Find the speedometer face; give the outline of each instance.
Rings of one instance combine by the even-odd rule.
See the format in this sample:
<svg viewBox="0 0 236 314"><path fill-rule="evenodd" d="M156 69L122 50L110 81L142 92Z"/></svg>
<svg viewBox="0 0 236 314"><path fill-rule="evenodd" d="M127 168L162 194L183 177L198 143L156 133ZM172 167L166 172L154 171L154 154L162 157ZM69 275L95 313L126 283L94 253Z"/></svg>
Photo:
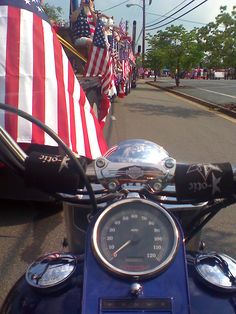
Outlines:
<svg viewBox="0 0 236 314"><path fill-rule="evenodd" d="M159 272L169 264L173 259L177 250L178 242L178 230L173 219L166 210L154 203L146 200L138 199L126 199L111 205L100 215L94 226L92 242L95 254L99 261L107 268L113 272L120 275L138 276L145 277L150 276Z"/></svg>

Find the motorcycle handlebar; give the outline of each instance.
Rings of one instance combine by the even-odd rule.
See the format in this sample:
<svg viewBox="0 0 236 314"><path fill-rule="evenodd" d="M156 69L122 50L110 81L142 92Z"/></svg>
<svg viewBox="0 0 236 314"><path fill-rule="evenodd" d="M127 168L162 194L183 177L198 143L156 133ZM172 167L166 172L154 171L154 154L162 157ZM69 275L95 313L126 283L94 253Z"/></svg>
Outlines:
<svg viewBox="0 0 236 314"><path fill-rule="evenodd" d="M26 184L39 188L43 189L49 192L59 192L63 193L76 194L77 189L81 188L84 185L81 178L76 169L74 162L66 155L65 156L59 155L55 155L33 152L28 157L25 162L25 174ZM80 162L84 170L86 166L86 158L79 158Z"/></svg>
<svg viewBox="0 0 236 314"><path fill-rule="evenodd" d="M204 201L212 199L222 198L229 197L236 193L236 168L232 167L230 163L216 163L214 164L177 164L175 174L175 182L177 197L180 200L187 200Z"/></svg>
<svg viewBox="0 0 236 314"><path fill-rule="evenodd" d="M177 164L174 176L170 179L175 183L177 197L179 200L200 201L204 201L212 199L229 197L236 193L236 166L233 166L229 163L219 163L217 164ZM66 156L45 154L41 153L32 153L27 158L17 144L10 141L8 136L0 136L4 139L4 145L22 161L24 161L25 167L25 177L28 184L50 192L75 193L77 189L83 186L82 178L80 177L72 160ZM83 157L79 159L84 169L87 169L86 174L91 182L97 183L96 173L94 167L94 162L88 164L88 159ZM3 129L1 129L1 135L4 135Z"/></svg>
<svg viewBox="0 0 236 314"><path fill-rule="evenodd" d="M179 200L202 201L213 199L229 197L236 193L236 167L233 168L230 163L219 163L217 164L177 164L176 167L174 177L172 180L175 184L177 197ZM76 191L83 183L77 173L71 160L66 156L32 153L26 160L26 174L27 182L31 185L42 187L52 192L60 192L71 193ZM84 168L87 168L86 173L90 181L94 183L98 182L96 176L94 169L94 161L88 167L86 158L80 158Z"/></svg>

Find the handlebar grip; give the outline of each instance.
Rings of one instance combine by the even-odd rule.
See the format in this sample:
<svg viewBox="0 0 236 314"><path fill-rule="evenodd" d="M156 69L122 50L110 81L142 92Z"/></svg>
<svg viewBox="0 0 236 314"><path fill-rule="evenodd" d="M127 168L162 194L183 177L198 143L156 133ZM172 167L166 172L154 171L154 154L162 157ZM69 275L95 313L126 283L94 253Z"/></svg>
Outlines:
<svg viewBox="0 0 236 314"><path fill-rule="evenodd" d="M175 179L177 198L180 200L205 201L218 198L222 198L232 196L236 192L232 167L230 163L218 163L214 164L177 164L176 169L175 175Z"/></svg>
<svg viewBox="0 0 236 314"><path fill-rule="evenodd" d="M31 152L25 162L25 179L26 183L30 186L36 187L42 190L49 192L75 193L77 189L83 186L83 183L78 172L71 159L67 156L58 155L54 155L46 153ZM86 158L81 157L80 160L82 164L83 168L85 168L86 161L85 163Z"/></svg>

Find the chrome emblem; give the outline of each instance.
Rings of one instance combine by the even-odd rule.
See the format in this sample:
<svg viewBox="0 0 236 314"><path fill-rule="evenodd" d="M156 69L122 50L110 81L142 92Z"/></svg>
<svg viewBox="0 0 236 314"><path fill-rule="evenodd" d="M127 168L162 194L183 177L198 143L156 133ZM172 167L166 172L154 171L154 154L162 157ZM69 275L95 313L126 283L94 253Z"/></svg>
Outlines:
<svg viewBox="0 0 236 314"><path fill-rule="evenodd" d="M134 166L132 167L131 167L127 170L126 171L126 175L130 177L130 178L136 180L134 179L138 179L138 178L143 176L144 175L144 171L141 168Z"/></svg>

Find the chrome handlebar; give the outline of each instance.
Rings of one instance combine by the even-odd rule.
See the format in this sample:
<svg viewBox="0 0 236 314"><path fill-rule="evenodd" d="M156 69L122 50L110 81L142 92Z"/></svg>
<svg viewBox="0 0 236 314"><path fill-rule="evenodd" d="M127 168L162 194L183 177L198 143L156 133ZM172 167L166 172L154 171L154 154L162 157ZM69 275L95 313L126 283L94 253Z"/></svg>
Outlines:
<svg viewBox="0 0 236 314"><path fill-rule="evenodd" d="M176 160L170 157L166 151L161 147L151 142L140 140L133 141L130 140L123 142L114 149L113 147L111 155L107 154L106 157L101 157L89 164L86 170L86 176L91 183L98 183L102 185L111 192L116 192L119 188L123 186L127 189L132 185L136 185L137 188L144 188L154 193L160 193L167 186L175 183L176 169L177 167ZM4 129L0 127L0 146L5 153L8 152L14 162L16 167L23 166L27 158L26 154ZM236 165L232 165L233 178L234 186L236 182Z"/></svg>

